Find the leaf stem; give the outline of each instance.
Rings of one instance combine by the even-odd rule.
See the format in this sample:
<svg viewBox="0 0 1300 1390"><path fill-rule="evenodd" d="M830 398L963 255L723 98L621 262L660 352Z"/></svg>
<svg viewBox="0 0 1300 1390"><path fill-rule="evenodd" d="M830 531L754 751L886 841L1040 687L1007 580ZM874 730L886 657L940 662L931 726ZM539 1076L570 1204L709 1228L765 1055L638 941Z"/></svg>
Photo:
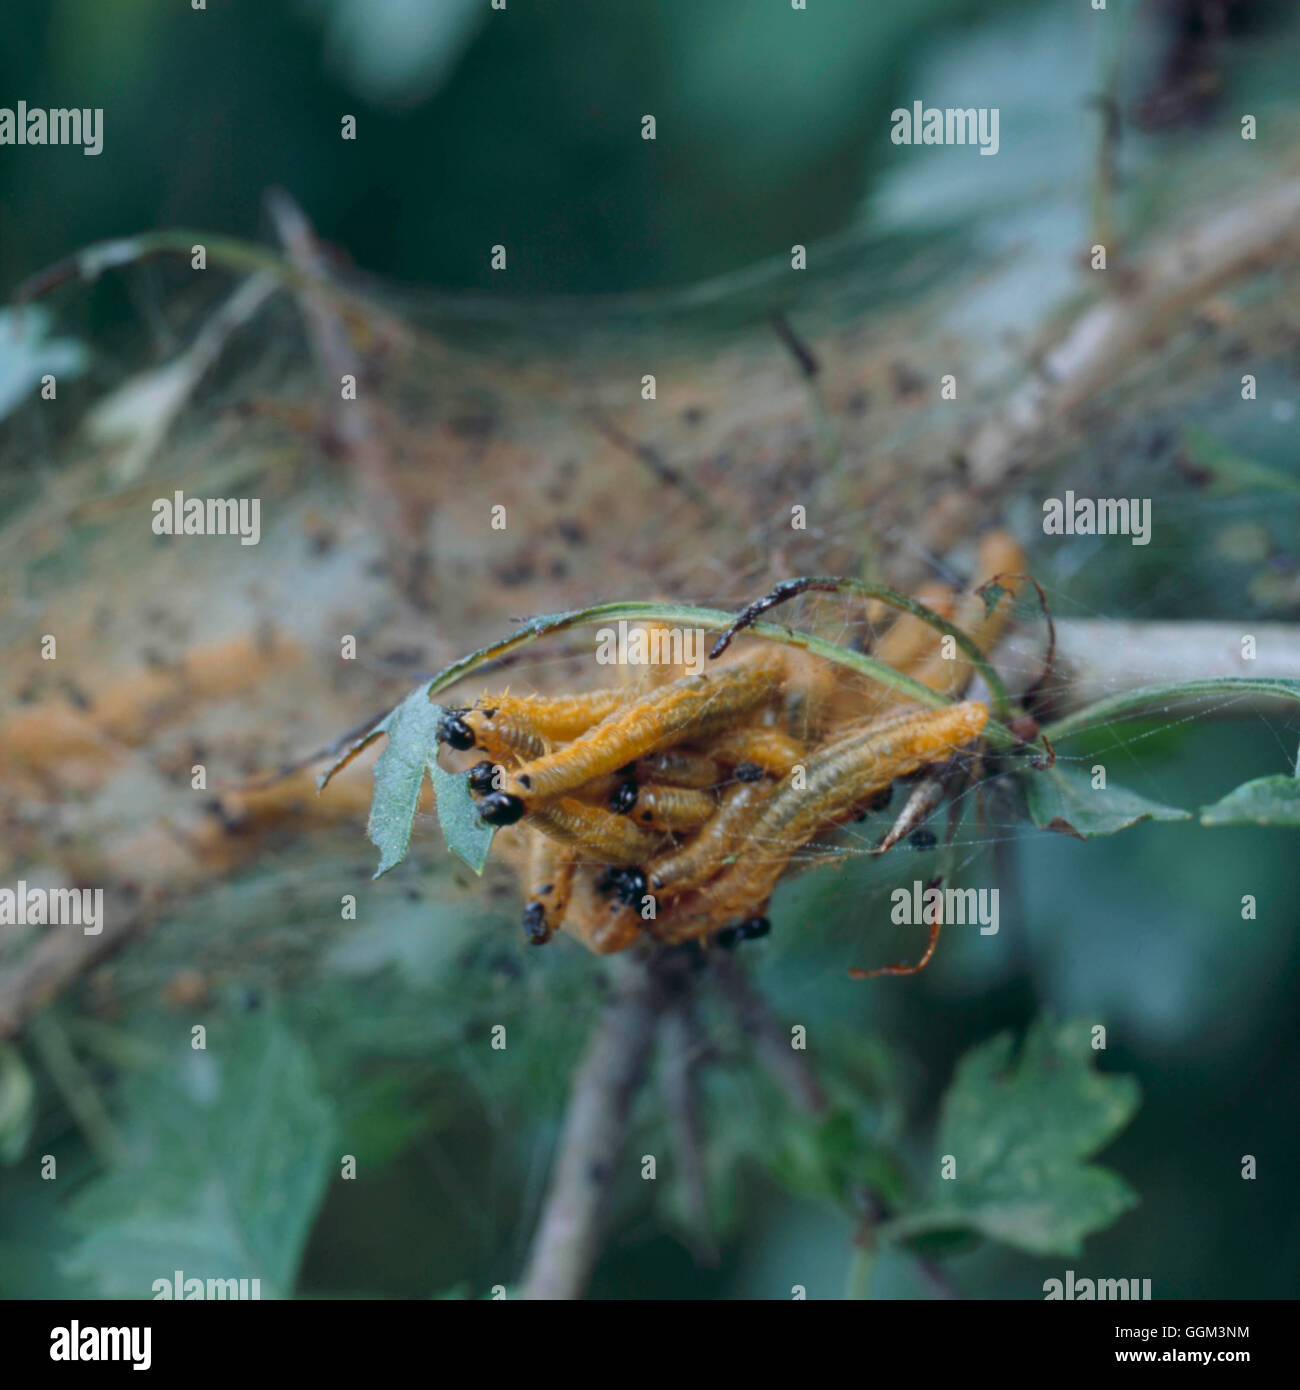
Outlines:
<svg viewBox="0 0 1300 1390"><path fill-rule="evenodd" d="M1097 701L1043 728L1042 732L1054 743L1073 734L1089 730L1115 719L1163 705L1170 701L1230 695L1266 695L1300 701L1300 681L1288 679L1244 677L1217 678L1165 683L1143 687Z"/></svg>

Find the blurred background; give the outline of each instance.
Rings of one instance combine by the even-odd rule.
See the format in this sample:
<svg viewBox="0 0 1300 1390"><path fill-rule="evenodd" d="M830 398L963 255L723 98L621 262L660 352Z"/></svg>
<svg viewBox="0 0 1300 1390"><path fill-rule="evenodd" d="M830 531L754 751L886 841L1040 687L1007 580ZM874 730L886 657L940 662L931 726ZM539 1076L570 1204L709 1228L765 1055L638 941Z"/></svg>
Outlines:
<svg viewBox="0 0 1300 1390"><path fill-rule="evenodd" d="M434 360L370 344L381 437L400 440L397 495L426 505L441 565L421 595L383 577L384 532L305 413L313 345L289 312L240 335L146 462L126 463L84 425L92 404L179 352L230 289L198 291L162 260L60 291L0 353L4 646L12 655L56 615L86 622L79 686L220 635L204 623L233 605L219 556L143 562L129 496L252 478L292 521L293 541L246 560L235 628L275 618L316 654L313 680L270 673L254 698L183 728L150 766L177 773L200 742L230 780L303 756L403 694L423 671L507 630L515 616L575 603L664 593L735 606L770 583L771 537L755 519L784 477L839 478L850 502L788 560L787 573L869 569L873 467L908 497L954 457L906 374L975 361L980 388L961 408L976 420L1090 291L1081 268L1096 236L1136 259L1203 213L1296 177L1300 14L1283 0L1063 3L811 0L806 11L748 0L508 0L302 0L281 5L49 2L7 15L0 104L104 107L104 152L0 147L0 279L7 299L26 277L93 242L166 227L274 244L266 191L287 188L347 275L446 347ZM481 883L448 862L431 816L420 816L411 861L377 885L360 825L283 828L159 889L143 931L28 1021L0 1055L0 1291L9 1297L144 1293L174 1268L247 1271L284 1296L479 1296L519 1278L572 1070L600 1004L600 966L573 947L526 954L509 876ZM1045 1014L1108 1025L1101 1071L1137 1078L1142 1107L1100 1158L1141 1200L1072 1256L960 1241L945 1265L965 1297L1038 1298L1050 1276L1150 1277L1156 1298L1290 1296L1297 1286L1300 1042L1295 831L1148 824L1086 843L1033 831L1009 808L963 830L963 873L1004 892L999 936L952 935L918 980L850 983L843 971L908 951L864 911L903 870L861 857L782 887L773 938L742 951L775 1014L817 1032L816 1055L866 1136L924 1189L941 1098L968 1049ZM1059 616L1294 622L1300 609L1294 440L1300 317L1293 274L1250 282L1217 320L1159 344L1059 463L1061 487L1152 498L1159 538L1148 549L1040 535L1037 480L999 499ZM674 1184L622 1183L593 1296L650 1298L841 1297L851 1276L853 1218L817 1176L819 1136L757 1103L739 1037L705 1078L714 1263L703 1260ZM681 416L658 442L680 460L705 456L730 521L700 530L672 498L641 530L582 479L573 401L608 401L652 369ZM1070 756L1106 755L1136 792L1195 809L1251 777L1294 771L1300 718L1256 715L1109 728ZM22 783L15 754L4 880L114 860L104 783ZM552 509L595 549L490 558L455 512L488 478ZM913 102L1001 109L1001 152L891 145L889 112ZM769 328L773 312L793 314L845 389L811 405ZM5 695L10 714L68 693L14 655ZM154 814L155 785L132 762L111 792L123 826ZM887 1251L869 1276L874 1296L924 1295L913 1260ZM336 634L365 619L382 656L338 677ZM667 1145L653 1086L639 1100L629 1154ZM77 379L57 417L32 394L44 368ZM626 458L604 474L646 516L646 485ZM839 471L817 455L818 408L841 426ZM282 1156L263 1175L242 1172L239 1139ZM908 553L902 500L880 562ZM794 242L814 248L806 281L788 273ZM482 1041L498 1021L519 1041L497 1056ZM209 1027L212 1054L189 1051L193 1019ZM1259 378L1259 408L1242 411L1238 381ZM71 496L76 522L51 523L50 500ZM340 891L363 903L358 922L338 921ZM338 1181L338 1152L358 1155L358 1180ZM58 1156L59 1182L41 1181L41 1154ZM1258 117L1258 142L1240 140L1241 113ZM489 268L495 243L509 246L508 274ZM89 620L105 594L118 616Z"/></svg>

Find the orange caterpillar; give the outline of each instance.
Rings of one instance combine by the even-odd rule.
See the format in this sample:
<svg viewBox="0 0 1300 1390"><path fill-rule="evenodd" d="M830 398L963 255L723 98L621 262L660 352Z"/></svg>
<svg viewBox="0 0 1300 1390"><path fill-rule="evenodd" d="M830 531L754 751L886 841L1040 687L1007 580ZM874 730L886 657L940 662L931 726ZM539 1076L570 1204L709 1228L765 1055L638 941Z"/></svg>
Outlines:
<svg viewBox="0 0 1300 1390"><path fill-rule="evenodd" d="M505 777L503 787L484 799L479 810L484 820L495 825L511 825L542 802L634 761L654 748L706 734L773 697L774 683L782 668L781 652L765 647L711 674L685 677L652 693L644 701L617 710L566 747L523 764Z"/></svg>

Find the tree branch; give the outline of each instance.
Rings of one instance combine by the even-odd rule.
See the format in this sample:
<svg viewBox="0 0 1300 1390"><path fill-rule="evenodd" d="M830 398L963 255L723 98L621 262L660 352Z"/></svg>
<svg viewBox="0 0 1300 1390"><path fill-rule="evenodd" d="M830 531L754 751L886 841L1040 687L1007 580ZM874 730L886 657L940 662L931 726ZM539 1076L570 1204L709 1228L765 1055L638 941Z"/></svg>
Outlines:
<svg viewBox="0 0 1300 1390"><path fill-rule="evenodd" d="M1116 292L1090 308L1045 358L1042 373L1024 383L998 414L983 423L965 454L976 490L988 492L1014 471L1048 459L1054 445L1069 433L1076 409L1124 374L1147 346L1167 333L1198 304L1229 282L1293 260L1300 249L1300 182L1291 181L1250 202L1238 202L1210 216L1132 268L1110 272L1121 277Z"/></svg>
<svg viewBox="0 0 1300 1390"><path fill-rule="evenodd" d="M1062 703L1067 710L1078 709L1101 698L1161 681L1220 678L1229 676L1300 679L1300 625L1247 621L1235 622L1133 622L1111 619L1057 621ZM1277 708L1277 700L1258 696L1248 701L1234 699L1230 713ZM1248 634L1255 637L1257 657L1248 661L1242 657L1242 637Z"/></svg>

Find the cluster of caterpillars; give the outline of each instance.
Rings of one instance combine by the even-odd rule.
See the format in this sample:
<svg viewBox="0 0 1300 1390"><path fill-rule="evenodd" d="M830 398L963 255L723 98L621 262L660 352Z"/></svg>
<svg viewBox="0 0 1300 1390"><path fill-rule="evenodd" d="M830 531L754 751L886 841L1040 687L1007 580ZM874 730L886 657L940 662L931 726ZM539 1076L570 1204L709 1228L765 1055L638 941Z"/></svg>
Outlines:
<svg viewBox="0 0 1300 1390"><path fill-rule="evenodd" d="M471 707L446 711L438 737L455 749L485 754L466 774L484 820L495 826L521 825L530 835L524 932L539 945L562 927L598 954L618 952L647 937L664 945L707 937L724 944L767 933L767 900L794 856L818 835L863 815L888 796L893 780L948 761L979 738L989 712L977 699L927 709L900 698L895 692L772 642L757 641L694 675L656 666L636 689L609 689L568 696L484 696ZM971 665L960 653L945 659L935 629L906 614L885 631L872 654L940 692L958 696L972 677ZM920 596L988 651L1000 635L1011 602L1006 598L989 614L980 596L934 585ZM1020 551L998 532L980 546L980 578L1019 569Z"/></svg>

